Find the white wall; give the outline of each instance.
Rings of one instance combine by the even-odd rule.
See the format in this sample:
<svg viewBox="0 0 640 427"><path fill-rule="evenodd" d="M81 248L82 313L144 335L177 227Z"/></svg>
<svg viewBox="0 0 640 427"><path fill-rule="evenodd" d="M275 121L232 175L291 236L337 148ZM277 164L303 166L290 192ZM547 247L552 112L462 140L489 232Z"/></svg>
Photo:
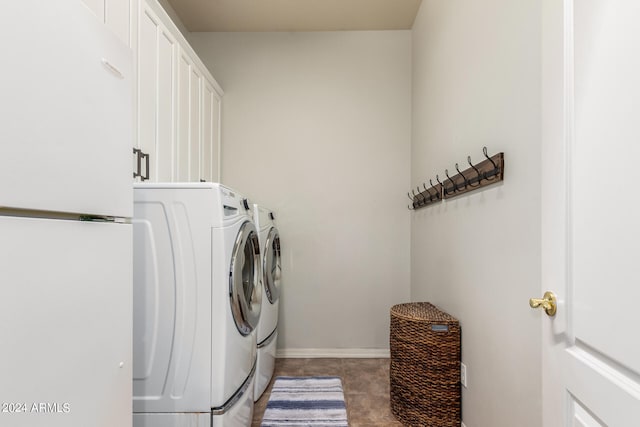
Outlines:
<svg viewBox="0 0 640 427"><path fill-rule="evenodd" d="M190 42L226 92L223 101L222 182L275 210L283 246L283 290L281 304L279 349L388 349L389 309L391 305L409 300L409 236L410 220L405 193L409 185L411 102L411 33L407 31L375 32L261 33L191 33Z"/></svg>
<svg viewBox="0 0 640 427"><path fill-rule="evenodd" d="M454 168L456 161L463 167L469 154L476 163L482 159L482 146L487 145L490 154L505 151L505 179L503 183L412 213L411 244L411 299L431 301L460 320L462 328L462 358L467 367L468 388L463 390L463 420L467 427L539 427L541 423L541 364L540 313L528 308L528 299L540 293L540 147L541 12L538 0L485 0L481 2L458 0L424 0L413 28L413 80L412 181L414 186Z"/></svg>

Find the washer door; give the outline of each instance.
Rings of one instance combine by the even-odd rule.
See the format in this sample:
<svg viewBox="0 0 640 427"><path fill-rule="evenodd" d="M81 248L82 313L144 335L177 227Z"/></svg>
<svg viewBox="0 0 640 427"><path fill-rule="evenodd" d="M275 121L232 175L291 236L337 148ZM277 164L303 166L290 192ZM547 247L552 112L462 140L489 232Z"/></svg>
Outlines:
<svg viewBox="0 0 640 427"><path fill-rule="evenodd" d="M278 299L280 294L281 276L281 258L279 234L276 228L272 227L269 232L268 236L265 243L265 253L263 259L263 277L266 295L270 303L274 304Z"/></svg>
<svg viewBox="0 0 640 427"><path fill-rule="evenodd" d="M229 285L231 309L235 323L239 332L243 335L247 335L253 331L257 325L260 317L262 291L260 285L260 253L257 232L253 224L247 221L240 228L234 246L230 266Z"/></svg>

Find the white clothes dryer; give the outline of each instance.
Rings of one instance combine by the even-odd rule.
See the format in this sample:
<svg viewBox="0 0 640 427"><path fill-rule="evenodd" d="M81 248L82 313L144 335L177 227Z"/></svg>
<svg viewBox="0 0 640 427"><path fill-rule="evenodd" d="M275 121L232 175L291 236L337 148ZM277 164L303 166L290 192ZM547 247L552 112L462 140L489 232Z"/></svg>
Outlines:
<svg viewBox="0 0 640 427"><path fill-rule="evenodd" d="M257 329L257 361L254 400L257 401L266 389L273 375L275 366L279 301L281 282L281 253L279 232L275 224L274 212L254 204L254 219L259 234L260 248L262 263L262 275L263 293L261 315Z"/></svg>
<svg viewBox="0 0 640 427"><path fill-rule="evenodd" d="M134 314L133 347L133 427L250 427L253 414L253 397L256 356L256 331L261 309L260 259L258 234L253 222L253 206L238 193L219 184L205 183L147 183L134 185Z"/></svg>

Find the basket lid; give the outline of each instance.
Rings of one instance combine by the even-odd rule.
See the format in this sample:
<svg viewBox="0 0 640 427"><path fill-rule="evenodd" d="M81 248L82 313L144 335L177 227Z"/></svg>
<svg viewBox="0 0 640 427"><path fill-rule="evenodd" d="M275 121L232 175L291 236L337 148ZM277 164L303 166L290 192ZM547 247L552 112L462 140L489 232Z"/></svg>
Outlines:
<svg viewBox="0 0 640 427"><path fill-rule="evenodd" d="M406 320L421 321L429 321L453 323L458 323L457 319L428 302L415 302L411 303L406 303L395 305L391 308L391 315L393 316L400 317Z"/></svg>

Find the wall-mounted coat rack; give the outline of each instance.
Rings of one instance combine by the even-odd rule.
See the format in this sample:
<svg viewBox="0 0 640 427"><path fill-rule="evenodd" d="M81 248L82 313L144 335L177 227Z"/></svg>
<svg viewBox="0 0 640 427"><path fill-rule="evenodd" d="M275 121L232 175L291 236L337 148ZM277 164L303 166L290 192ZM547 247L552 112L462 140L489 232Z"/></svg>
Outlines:
<svg viewBox="0 0 640 427"><path fill-rule="evenodd" d="M450 177L448 169L445 170L445 177L442 182L437 174L435 186L430 178L430 188L423 182L423 189L417 186L417 192L414 190L407 194L412 203L407 207L411 210L418 209L440 201L461 195L496 183L504 180L504 153L498 153L490 157L488 156L486 147L483 147L483 153L486 159L479 163L474 165L471 160L471 156L467 156L467 161L470 167L460 172L458 163L455 164L456 174Z"/></svg>

